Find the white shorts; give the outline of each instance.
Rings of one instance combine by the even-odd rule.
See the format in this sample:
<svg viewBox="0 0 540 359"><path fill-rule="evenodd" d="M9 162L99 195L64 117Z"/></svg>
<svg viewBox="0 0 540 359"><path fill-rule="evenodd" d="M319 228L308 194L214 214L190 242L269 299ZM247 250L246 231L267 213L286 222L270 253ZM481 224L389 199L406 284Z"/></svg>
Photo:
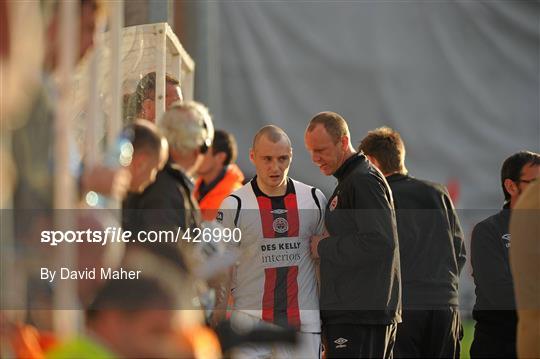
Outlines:
<svg viewBox="0 0 540 359"><path fill-rule="evenodd" d="M245 344L233 349L231 354L233 359L261 359L265 358L280 359L285 358L298 359L320 359L322 354L321 333L313 333L297 332L297 343L294 345L277 343L269 345L259 344ZM265 322L258 318L234 311L231 317L231 323L233 327L241 326L240 330L248 330L257 328L274 329L279 329L275 325Z"/></svg>

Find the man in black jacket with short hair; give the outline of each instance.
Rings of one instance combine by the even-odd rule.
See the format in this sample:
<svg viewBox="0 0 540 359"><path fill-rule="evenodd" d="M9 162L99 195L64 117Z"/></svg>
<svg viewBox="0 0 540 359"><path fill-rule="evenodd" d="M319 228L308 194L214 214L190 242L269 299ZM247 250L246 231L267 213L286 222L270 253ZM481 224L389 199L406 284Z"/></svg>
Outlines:
<svg viewBox="0 0 540 359"><path fill-rule="evenodd" d="M398 239L391 192L383 175L372 165L362 153L356 153L350 141L350 134L345 120L336 113L323 111L312 119L305 133L305 143L313 161L325 175L334 175L338 180L338 184L328 202L325 217L325 223L329 236L312 236L311 247L313 257L320 257L320 271L321 281L320 304L327 358L342 357L367 358L391 358L395 339L397 323L401 321L401 292Z"/></svg>
<svg viewBox="0 0 540 359"><path fill-rule="evenodd" d="M519 197L529 183L540 176L540 154L527 151L522 151L511 156L504 161L501 171L501 183L505 198L505 203L502 210L477 224L473 231L471 241L471 260L474 281L476 286L476 301L473 311L473 317L476 321L474 337L470 352L472 358L502 357L507 358L516 358L516 335L517 319L513 280L509 259L509 253L511 242L509 226L511 212Z"/></svg>
<svg viewBox="0 0 540 359"><path fill-rule="evenodd" d="M398 132L385 126L368 132L367 136L362 140L359 148L368 158L385 176L392 191L396 212L400 249L401 271L403 291L403 322L399 325L394 353L397 358L458 358L460 354L460 341L462 333L458 304L458 287L460 273L466 261L463 234L451 200L447 190L443 185L415 178L408 175L405 165L405 146Z"/></svg>
<svg viewBox="0 0 540 359"><path fill-rule="evenodd" d="M212 141L214 132L211 118L207 108L203 105L195 101L175 102L159 121L159 128L169 144L168 160L163 169L157 174L155 182L146 188L142 193L130 194L123 204L123 228L134 233L154 231L171 231L176 232L179 227L182 233L195 228L200 228L202 220L198 205L193 195L193 183L190 177L200 165ZM188 248L186 240L175 242L157 242L130 243L128 247L142 247L163 257L171 260L184 269L187 261L191 260L193 256L188 253L182 253Z"/></svg>

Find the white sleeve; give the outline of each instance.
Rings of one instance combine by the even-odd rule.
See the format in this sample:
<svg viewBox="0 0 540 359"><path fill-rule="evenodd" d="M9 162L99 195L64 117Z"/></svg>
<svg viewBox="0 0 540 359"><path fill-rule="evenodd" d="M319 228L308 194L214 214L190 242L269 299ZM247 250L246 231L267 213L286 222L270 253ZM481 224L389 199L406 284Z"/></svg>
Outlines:
<svg viewBox="0 0 540 359"><path fill-rule="evenodd" d="M239 197L232 195L226 197L221 204L216 216L216 220L222 227L231 229L238 228L239 213L241 204ZM232 241L229 243L238 245L240 244Z"/></svg>

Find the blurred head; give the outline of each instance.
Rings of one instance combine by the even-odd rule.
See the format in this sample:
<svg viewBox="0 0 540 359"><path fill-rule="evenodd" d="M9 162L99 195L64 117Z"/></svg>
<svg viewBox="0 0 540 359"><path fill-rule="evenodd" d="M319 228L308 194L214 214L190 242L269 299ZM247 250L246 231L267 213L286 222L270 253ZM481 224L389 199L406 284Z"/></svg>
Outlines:
<svg viewBox="0 0 540 359"><path fill-rule="evenodd" d="M286 185L289 168L292 160L292 149L290 139L280 127L269 125L260 129L254 137L252 147L250 150L250 159L255 167L257 176L258 183L267 194L271 194L272 191Z"/></svg>
<svg viewBox="0 0 540 359"><path fill-rule="evenodd" d="M501 181L503 192L505 197L505 201L510 203L510 207L513 208L518 198L528 185L531 182L540 177L540 154L528 151L521 151L511 156L504 161L501 170Z"/></svg>
<svg viewBox="0 0 540 359"><path fill-rule="evenodd" d="M195 101L175 102L159 122L158 125L168 142L170 157L176 164L180 165L187 174L192 175L197 171L212 143L214 135L214 130L212 120L208 110L204 105Z"/></svg>
<svg viewBox="0 0 540 359"><path fill-rule="evenodd" d="M237 144L233 135L223 130L216 130L212 144L210 148L207 152L201 165L197 171L197 175L204 176L211 174L218 174L222 171L224 167L236 161L237 153Z"/></svg>
<svg viewBox="0 0 540 359"><path fill-rule="evenodd" d="M310 154L313 163L317 165L322 173L326 175L331 175L336 172L343 163L355 152L350 141L350 133L346 121L339 114L332 112L321 112L314 117L310 122L306 130L304 139L306 148Z"/></svg>
<svg viewBox="0 0 540 359"><path fill-rule="evenodd" d="M407 172L405 165L405 147L403 142L399 133L388 127L381 127L368 132L367 136L361 141L359 148L380 171L386 176L396 173L406 174Z"/></svg>
<svg viewBox="0 0 540 359"><path fill-rule="evenodd" d="M79 39L77 46L79 47L76 61L82 59L89 49L93 48L96 23L97 19L102 9L101 1L97 0L80 0ZM51 8L44 11L51 14L46 33L47 38L46 57L47 66L53 69L57 67L60 52L64 45L61 43L60 24L60 1L47 3Z"/></svg>
<svg viewBox="0 0 540 359"><path fill-rule="evenodd" d="M156 114L155 108L156 108L155 96L156 82L156 72L152 72L147 74L140 80L132 97L133 101L129 106L133 106L133 111L138 118L143 118L152 122L156 122L155 118ZM174 102L183 100L182 92L180 88L179 81L175 79L170 75L166 75L165 80L165 107L167 111Z"/></svg>
<svg viewBox="0 0 540 359"><path fill-rule="evenodd" d="M155 181L157 173L164 164L166 159L166 152L163 151L163 147L167 146L166 141L156 126L150 122L145 120L138 120L127 127L124 131L131 140L133 147L133 153L132 160L128 168L131 174L131 182L129 192L141 193L152 183Z"/></svg>
<svg viewBox="0 0 540 359"><path fill-rule="evenodd" d="M118 280L110 280L99 290L86 312L87 326L104 344L120 357L133 358L139 358L162 357L163 353L161 349L170 341L174 334L172 309L174 304L171 293L155 280L143 277L135 280L124 279Z"/></svg>

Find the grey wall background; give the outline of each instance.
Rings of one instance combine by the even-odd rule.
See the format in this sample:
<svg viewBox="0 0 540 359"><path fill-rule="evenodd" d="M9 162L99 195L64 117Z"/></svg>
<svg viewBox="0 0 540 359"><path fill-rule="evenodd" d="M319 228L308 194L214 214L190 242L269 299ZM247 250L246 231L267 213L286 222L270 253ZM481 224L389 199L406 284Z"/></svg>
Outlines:
<svg viewBox="0 0 540 359"><path fill-rule="evenodd" d="M282 127L290 134L295 150L291 174L298 179L319 186L328 194L336 181L323 177L311 163L303 144L303 135L306 124L315 113L325 110L338 111L348 120L355 146L368 130L386 124L400 131L407 145L407 165L412 175L445 183L452 179L458 180L461 192L457 206L466 209L498 209L503 200L498 177L502 159L521 149L540 150L539 94L539 40L540 3L536 1L491 1L297 1L231 1L182 3L192 33L187 34L190 51L197 62L196 97L210 106L217 126L231 131L238 138L240 147L239 165L249 172L248 150L253 134L262 126L270 122Z"/></svg>
<svg viewBox="0 0 540 359"><path fill-rule="evenodd" d="M337 111L348 120L354 145L372 128L387 125L400 131L407 147L407 167L414 176L444 183L457 180L460 194L457 203L468 246L473 225L497 211L502 206L503 198L499 177L501 162L514 152L525 149L540 152L540 2L515 0L434 1L205 1L176 3L176 12L182 11L184 22L180 37L197 62L196 83L196 98L208 104L214 115L216 127L230 130L239 141L239 165L249 174L254 174L247 156L253 134L265 124L273 123L285 129L292 139L295 154L290 175L300 180L318 186L328 195L336 183L332 177L323 177L312 164L302 142L306 125L313 115L324 110ZM468 316L475 300L469 261L460 283L461 307Z"/></svg>

